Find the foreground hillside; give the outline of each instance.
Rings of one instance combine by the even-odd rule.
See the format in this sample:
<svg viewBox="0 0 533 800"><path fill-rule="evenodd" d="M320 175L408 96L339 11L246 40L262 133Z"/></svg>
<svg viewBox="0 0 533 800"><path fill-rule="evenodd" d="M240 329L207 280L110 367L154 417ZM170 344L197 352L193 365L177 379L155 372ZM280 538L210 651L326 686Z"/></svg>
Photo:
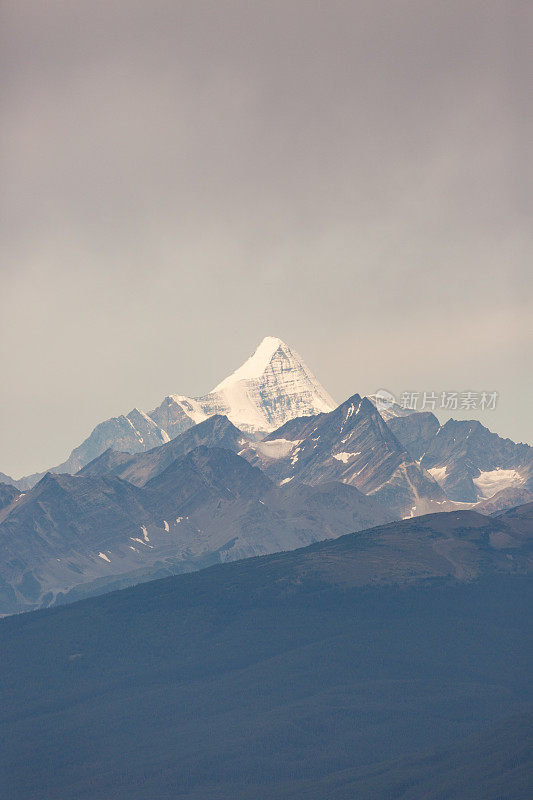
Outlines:
<svg viewBox="0 0 533 800"><path fill-rule="evenodd" d="M214 567L197 573L169 578L62 607L1 620L0 647L3 657L0 732L3 742L0 781L4 797L60 800L201 800L268 800L414 798L480 798L475 777L483 770L484 798L523 799L530 752L523 744L529 722L522 717L533 701L528 665L531 642L529 615L533 594L530 572L531 507L523 507L492 521L471 512L433 515L318 544L301 550Z"/></svg>
<svg viewBox="0 0 533 800"><path fill-rule="evenodd" d="M380 763L358 770L343 770L324 779L298 782L288 786L283 800L320 800L331 797L340 800L398 798L402 800L470 800L508 800L528 797L532 784L533 762L533 712L512 716L484 729L479 733L458 741L447 747L442 747L415 756ZM262 799L279 796L279 786L271 796L267 790Z"/></svg>

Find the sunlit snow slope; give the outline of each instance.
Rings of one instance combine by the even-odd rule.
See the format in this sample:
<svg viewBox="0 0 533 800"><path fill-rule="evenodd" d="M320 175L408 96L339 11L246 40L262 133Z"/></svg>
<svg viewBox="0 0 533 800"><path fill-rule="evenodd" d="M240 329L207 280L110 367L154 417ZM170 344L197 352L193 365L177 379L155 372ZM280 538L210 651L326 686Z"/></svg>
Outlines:
<svg viewBox="0 0 533 800"><path fill-rule="evenodd" d="M231 375L218 384L209 394L198 400L207 416L216 413L225 414L237 427L247 431L272 431L289 420L299 416L306 416L333 410L337 405L306 366L299 354L278 338L266 337L248 360Z"/></svg>

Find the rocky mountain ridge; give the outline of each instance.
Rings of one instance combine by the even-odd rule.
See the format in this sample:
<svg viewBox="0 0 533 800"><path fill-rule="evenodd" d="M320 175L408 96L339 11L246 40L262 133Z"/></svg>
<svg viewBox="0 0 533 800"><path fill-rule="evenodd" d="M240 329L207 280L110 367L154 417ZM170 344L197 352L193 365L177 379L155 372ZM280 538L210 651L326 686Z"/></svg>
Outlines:
<svg viewBox="0 0 533 800"><path fill-rule="evenodd" d="M394 519L394 515L373 498L365 496L354 487L331 481L315 487L294 483L280 487L256 467L230 449L197 443L185 432L180 456L163 465L141 488L108 472L101 475L89 472L74 476L49 473L34 487L22 496L15 488L11 503L0 512L0 615L46 606L68 596L72 598L148 580L159 575L195 570L209 564L291 549ZM221 432L220 418L204 422ZM230 433L233 426L226 420Z"/></svg>
<svg viewBox="0 0 533 800"><path fill-rule="evenodd" d="M391 430L422 467L431 474L443 489L450 500L462 503L482 503L488 508L486 504L492 501L493 511L533 500L533 448L527 444L517 443L494 434L477 420L468 421L451 419L441 425L433 413L427 412L416 412L409 415L399 416L389 419L388 425Z"/></svg>
<svg viewBox="0 0 533 800"><path fill-rule="evenodd" d="M171 394L150 414L135 408L129 413L100 423L83 443L74 449L67 460L50 471L68 475L87 469L95 475L110 472L140 486L185 452L180 436L189 431L197 444L226 446L259 466L278 484L296 479L312 484L336 479L378 496L382 503L401 517L436 510L480 504L485 509L502 509L533 498L533 448L500 438L476 421L449 421L442 425L431 412L412 412L393 403L384 406L380 393L365 400L357 394L337 407L295 351L276 337L266 337L247 361L206 395L196 398ZM32 475L17 481L0 473L0 480L24 491L36 484L45 473ZM211 419L216 421L212 437L201 427ZM215 428L229 423L226 437Z"/></svg>
<svg viewBox="0 0 533 800"><path fill-rule="evenodd" d="M48 470L57 473L74 474L109 448L126 453L144 452L168 441L211 416L221 414L226 416L244 432L264 434L278 427L288 420L300 415L312 415L333 409L336 404L308 368L299 354L279 338L266 336L251 356L233 373L223 380L209 393L201 397L193 398L177 394L168 395L159 406L148 413L135 408L127 414L111 418L98 424L85 441L75 448L66 461ZM0 480L23 489L31 488L45 473L33 474L17 480L0 472Z"/></svg>

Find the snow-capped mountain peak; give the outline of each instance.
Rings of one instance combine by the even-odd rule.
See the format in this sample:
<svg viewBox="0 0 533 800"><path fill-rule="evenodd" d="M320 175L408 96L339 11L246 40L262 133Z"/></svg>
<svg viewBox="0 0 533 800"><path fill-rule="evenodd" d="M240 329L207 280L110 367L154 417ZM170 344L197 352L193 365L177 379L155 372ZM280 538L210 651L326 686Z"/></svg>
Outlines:
<svg viewBox="0 0 533 800"><path fill-rule="evenodd" d="M259 378L265 371L268 367L278 349L282 349L286 354L290 355L290 349L280 338L268 336L263 339L254 352L241 366L217 385L211 392L219 392L236 382L243 380L254 380Z"/></svg>
<svg viewBox="0 0 533 800"><path fill-rule="evenodd" d="M211 416L219 414L227 416L234 425L248 433L258 434L270 432L295 417L310 416L333 410L337 405L308 368L299 354L277 337L267 336L261 342L252 355L237 369L206 395L194 398L179 394L169 394L159 406L148 413L136 408L128 414L106 420L98 425L84 442L74 449L68 459L62 464L53 468L54 472L73 474L109 448L130 453L142 452L165 443ZM21 489L33 486L43 475L35 474L19 481Z"/></svg>
<svg viewBox="0 0 533 800"><path fill-rule="evenodd" d="M206 413L223 413L237 426L246 431L271 431L297 416L307 416L330 411L337 405L307 367L300 355L279 338L269 336L264 338L251 356L234 372L220 383L207 396L198 399Z"/></svg>

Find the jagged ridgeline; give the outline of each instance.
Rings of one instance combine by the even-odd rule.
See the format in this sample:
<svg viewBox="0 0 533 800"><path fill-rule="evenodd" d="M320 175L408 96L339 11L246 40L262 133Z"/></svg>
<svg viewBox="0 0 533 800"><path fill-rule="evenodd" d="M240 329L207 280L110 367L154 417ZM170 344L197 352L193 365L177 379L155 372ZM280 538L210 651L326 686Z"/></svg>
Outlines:
<svg viewBox="0 0 533 800"><path fill-rule="evenodd" d="M277 338L267 336L246 363L200 399L171 394L151 413L136 410L100 424L63 464L42 475L0 485L0 614L8 614L144 581L166 574L195 570L210 564L292 549L391 521L433 512L473 509L489 514L532 500L532 448L499 438L477 422L451 420L442 425L432 413L414 413L395 405L380 414L374 400L356 394L337 406L293 349Z"/></svg>

